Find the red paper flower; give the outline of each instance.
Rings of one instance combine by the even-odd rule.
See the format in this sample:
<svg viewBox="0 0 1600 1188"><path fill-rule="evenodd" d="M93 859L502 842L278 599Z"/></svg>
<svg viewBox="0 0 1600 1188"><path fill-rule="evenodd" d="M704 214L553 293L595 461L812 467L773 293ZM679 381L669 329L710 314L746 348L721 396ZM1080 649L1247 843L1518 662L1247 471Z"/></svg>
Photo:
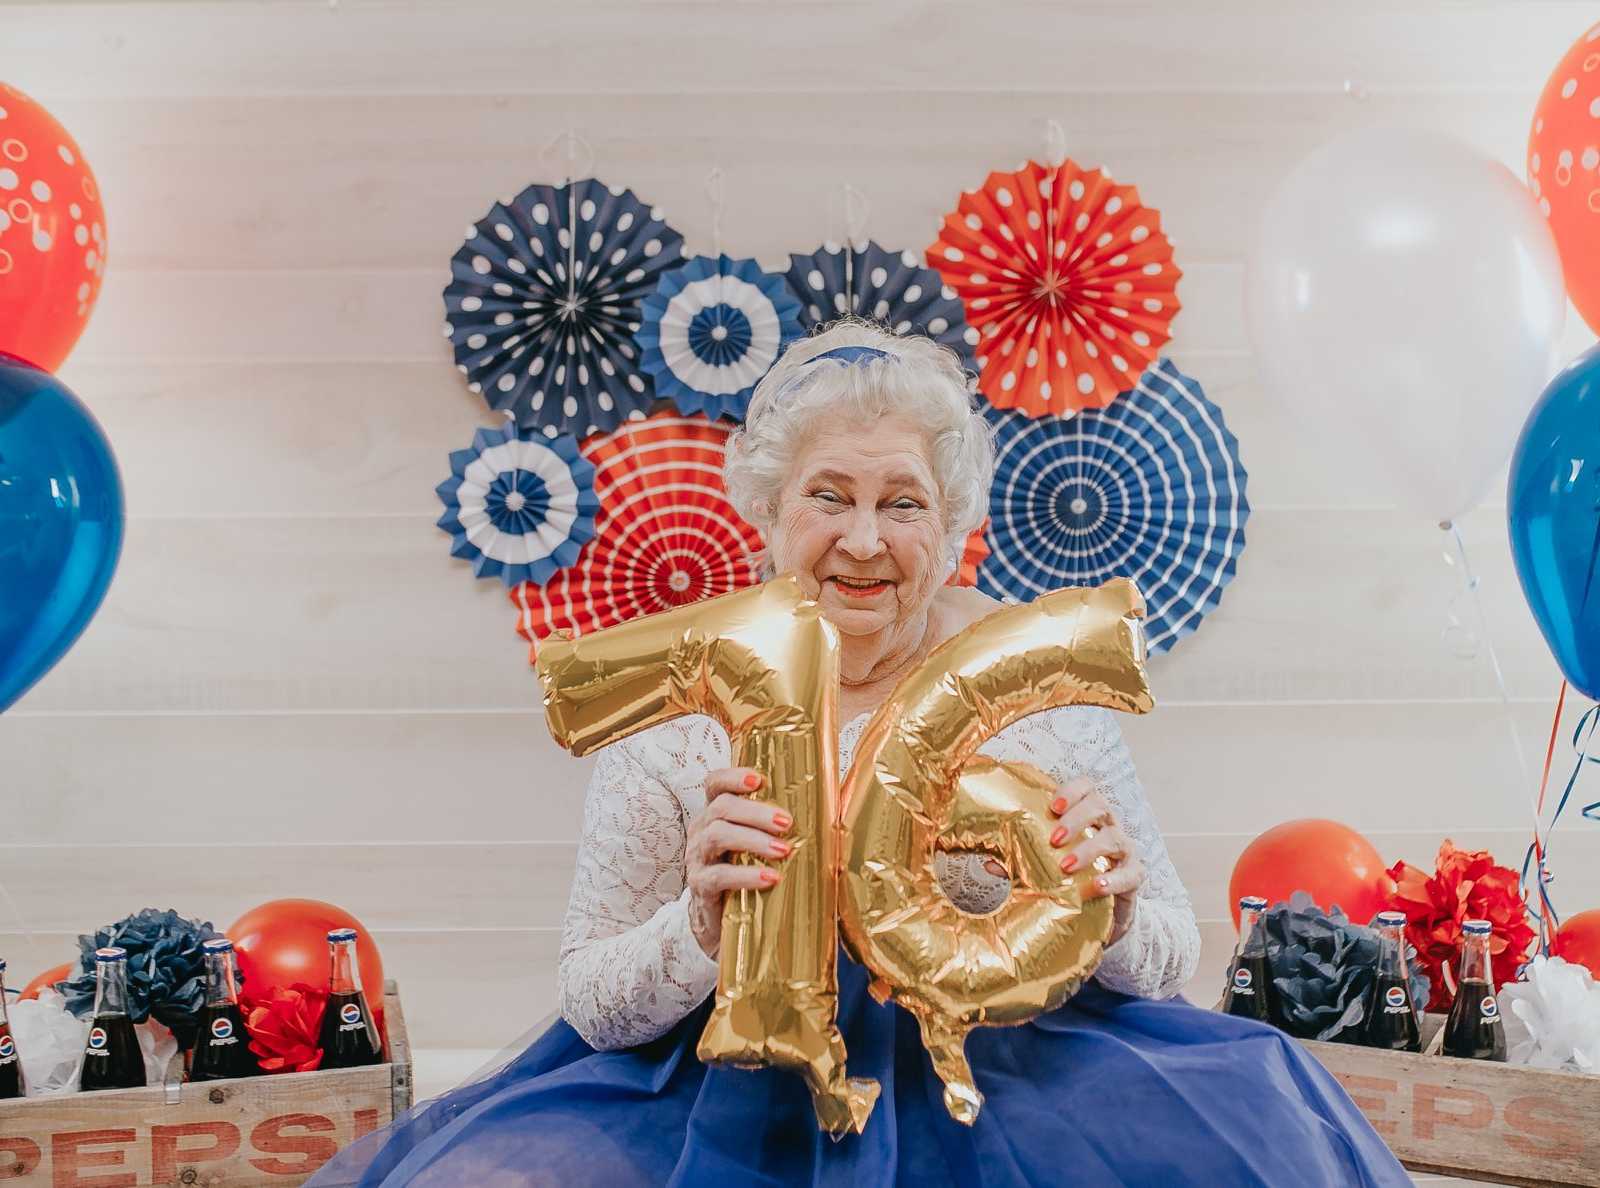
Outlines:
<svg viewBox="0 0 1600 1188"><path fill-rule="evenodd" d="M240 1002L245 1012L245 1026L250 1039L250 1049L256 1056L263 1072L306 1072L318 1069L323 1056L320 1040L320 1030L328 996L326 991L298 983L288 989L274 988L266 998L254 999L246 995Z"/></svg>
<svg viewBox="0 0 1600 1188"><path fill-rule="evenodd" d="M1441 845L1432 877L1402 861L1387 872L1397 885L1388 907L1405 913L1408 920L1406 934L1431 982L1432 991L1427 1010L1446 1011L1450 1008L1461 952L1461 921L1468 919L1489 919L1493 928L1490 944L1492 972L1497 987L1515 981L1534 936L1521 901L1518 874L1496 863L1487 851L1464 851L1447 839ZM1449 985L1441 974L1449 969Z"/></svg>

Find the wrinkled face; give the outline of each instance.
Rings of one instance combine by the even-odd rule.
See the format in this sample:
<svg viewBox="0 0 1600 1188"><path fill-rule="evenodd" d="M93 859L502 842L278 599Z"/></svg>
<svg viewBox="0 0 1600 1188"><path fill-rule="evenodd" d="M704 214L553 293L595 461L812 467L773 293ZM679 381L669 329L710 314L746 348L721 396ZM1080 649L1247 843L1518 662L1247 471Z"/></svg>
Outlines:
<svg viewBox="0 0 1600 1188"><path fill-rule="evenodd" d="M870 635L921 619L943 577L943 517L924 436L913 422L899 417L886 417L871 426L828 424L813 432L799 452L777 503L769 544L774 571L794 574L843 635Z"/></svg>

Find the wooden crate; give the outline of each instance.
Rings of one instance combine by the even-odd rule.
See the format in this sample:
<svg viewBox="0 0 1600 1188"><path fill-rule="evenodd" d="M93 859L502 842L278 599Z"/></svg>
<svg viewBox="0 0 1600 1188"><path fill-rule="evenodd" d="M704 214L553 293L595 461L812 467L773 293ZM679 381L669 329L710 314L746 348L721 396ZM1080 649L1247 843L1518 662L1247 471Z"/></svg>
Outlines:
<svg viewBox="0 0 1600 1188"><path fill-rule="evenodd" d="M389 1063L367 1067L56 1096L0 1102L0 1181L53 1188L141 1188L151 1185L299 1185L342 1148L408 1109L412 1100L411 1056L401 1005L393 982L386 984L384 1004Z"/></svg>
<svg viewBox="0 0 1600 1188"><path fill-rule="evenodd" d="M1304 1041L1306 1047L1332 1072L1399 1159L1409 1170L1520 1185L1600 1186L1600 1077L1434 1055L1395 1053L1341 1044ZM1428 1015L1423 1022L1424 1050L1444 1022L1443 1015Z"/></svg>

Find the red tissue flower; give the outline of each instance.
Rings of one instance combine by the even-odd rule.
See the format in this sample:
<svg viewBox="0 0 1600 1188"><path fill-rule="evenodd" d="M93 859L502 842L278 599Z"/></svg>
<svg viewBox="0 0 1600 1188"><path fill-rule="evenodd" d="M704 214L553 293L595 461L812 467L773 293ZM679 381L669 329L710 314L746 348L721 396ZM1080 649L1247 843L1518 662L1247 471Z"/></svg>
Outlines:
<svg viewBox="0 0 1600 1188"><path fill-rule="evenodd" d="M1514 981L1535 936L1521 901L1518 875L1513 870L1496 864L1489 852L1460 850L1447 839L1441 845L1431 877L1401 860L1387 872L1397 885L1388 908L1406 913L1406 937L1416 950L1418 961L1431 980L1432 991L1427 1010L1441 1012L1450 1009L1462 946L1461 921L1468 919L1489 919L1493 928L1490 944L1492 974L1497 987ZM1448 967L1449 985L1441 973Z"/></svg>
<svg viewBox="0 0 1600 1188"><path fill-rule="evenodd" d="M250 1039L250 1049L257 1056L262 1072L306 1072L318 1069L323 1056L320 1040L320 1029L328 997L327 992L298 982L289 989L273 988L268 996L258 999L245 996L241 1003L245 1013L245 1026Z"/></svg>

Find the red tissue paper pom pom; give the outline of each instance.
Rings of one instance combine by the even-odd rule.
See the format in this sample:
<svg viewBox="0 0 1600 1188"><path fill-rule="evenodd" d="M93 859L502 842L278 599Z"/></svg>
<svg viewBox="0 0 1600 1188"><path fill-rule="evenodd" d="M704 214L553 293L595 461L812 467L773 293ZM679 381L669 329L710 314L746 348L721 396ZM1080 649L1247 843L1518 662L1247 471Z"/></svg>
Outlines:
<svg viewBox="0 0 1600 1188"><path fill-rule="evenodd" d="M328 997L327 992L298 982L290 988L275 987L257 1000L246 994L241 1000L251 1051L257 1056L262 1072L309 1072L319 1069L323 1054L320 1044L320 1029Z"/></svg>
<svg viewBox="0 0 1600 1188"><path fill-rule="evenodd" d="M1406 913L1406 934L1433 986L1427 1010L1441 1012L1451 1009L1462 944L1461 922L1468 919L1487 919L1493 926L1490 948L1493 977L1497 987L1515 981L1535 935L1522 905L1518 875L1509 868L1497 865L1489 852L1460 850L1447 838L1441 845L1432 876L1402 861L1388 871L1397 886L1388 908ZM1448 968L1448 985L1442 971Z"/></svg>

